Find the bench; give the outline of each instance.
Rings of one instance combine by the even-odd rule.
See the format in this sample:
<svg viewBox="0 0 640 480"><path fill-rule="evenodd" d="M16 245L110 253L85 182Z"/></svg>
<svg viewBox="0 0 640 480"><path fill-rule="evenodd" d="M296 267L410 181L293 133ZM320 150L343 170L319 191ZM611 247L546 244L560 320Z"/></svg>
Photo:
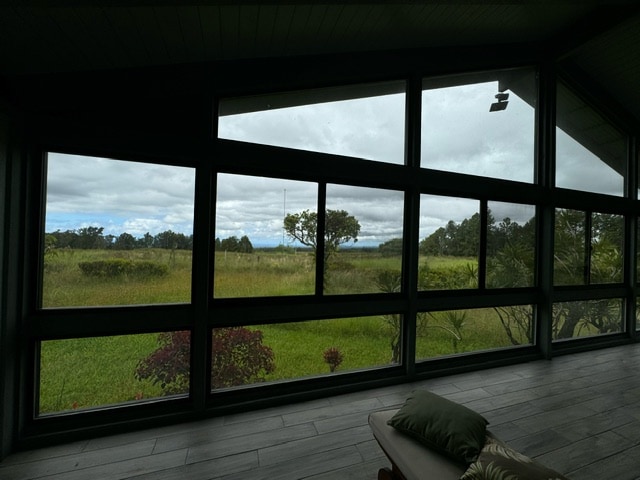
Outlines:
<svg viewBox="0 0 640 480"><path fill-rule="evenodd" d="M411 432L402 431L405 425L398 429L397 412L406 413L407 406L411 407L411 415L423 407L435 411L436 423L446 415L464 418L464 422L454 421L450 424L453 431L468 421L473 424L474 417L463 417L469 412L483 420L481 416L464 407L425 391L416 391L409 398L403 408L370 413L368 422L374 437L389 460L392 466L379 469L378 480L472 480L489 478L487 471L498 469L510 475L503 478L532 479L547 479L568 480L566 477L517 452L498 439L486 429L481 433L484 435L477 455L469 456L468 450L453 450L449 444L449 450L444 453L425 444L424 438ZM466 461L459 460L461 451ZM476 431L472 436L478 437L477 422ZM442 415L437 409L443 406ZM447 425L446 419L440 425ZM450 440L446 434L446 441Z"/></svg>

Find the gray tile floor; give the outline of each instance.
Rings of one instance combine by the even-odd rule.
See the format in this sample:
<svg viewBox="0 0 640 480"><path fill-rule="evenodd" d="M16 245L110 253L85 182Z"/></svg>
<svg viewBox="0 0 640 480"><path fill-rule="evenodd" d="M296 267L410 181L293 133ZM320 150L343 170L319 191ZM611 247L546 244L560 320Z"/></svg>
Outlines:
<svg viewBox="0 0 640 480"><path fill-rule="evenodd" d="M640 479L640 344L558 357L549 362L544 360L367 391L203 421L135 432L13 454L0 463L0 479L97 480L105 479L168 480L338 479L377 479L377 469L388 464L367 427L367 415L374 410L398 407L414 388L425 388L466 405L484 415L490 422L490 429L512 446L576 480Z"/></svg>

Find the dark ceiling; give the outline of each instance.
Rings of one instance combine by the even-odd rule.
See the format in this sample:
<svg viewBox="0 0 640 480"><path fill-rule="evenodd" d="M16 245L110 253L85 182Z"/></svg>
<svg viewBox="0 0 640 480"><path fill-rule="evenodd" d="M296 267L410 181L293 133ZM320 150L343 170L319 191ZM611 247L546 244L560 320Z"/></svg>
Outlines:
<svg viewBox="0 0 640 480"><path fill-rule="evenodd" d="M635 123L640 123L640 7L637 1L612 2L560 2L526 1L492 4L468 2L443 3L423 2L326 2L321 4L301 1L270 2L106 1L49 1L24 0L12 6L0 6L0 76L13 81L44 73L61 73L162 66L248 59L263 59L315 55L325 55L438 47L530 45L540 46L565 69L578 74L634 117Z"/></svg>

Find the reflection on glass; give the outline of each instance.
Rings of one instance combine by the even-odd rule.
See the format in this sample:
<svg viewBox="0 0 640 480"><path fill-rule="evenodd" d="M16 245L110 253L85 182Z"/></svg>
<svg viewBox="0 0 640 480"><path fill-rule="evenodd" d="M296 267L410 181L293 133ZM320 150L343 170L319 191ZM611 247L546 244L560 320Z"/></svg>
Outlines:
<svg viewBox="0 0 640 480"><path fill-rule="evenodd" d="M421 195L420 208L420 247L419 290L476 288L478 284L478 257L481 231L480 227L479 200L429 195Z"/></svg>
<svg viewBox="0 0 640 480"><path fill-rule="evenodd" d="M224 174L218 174L215 243L214 296L219 298L300 295L314 294L315 288L315 250L309 246L294 242L285 230L285 217L293 212L315 212L317 203L317 185L313 183L271 178Z"/></svg>
<svg viewBox="0 0 640 480"><path fill-rule="evenodd" d="M212 389L216 390L260 383L300 379L306 377L335 374L390 365L400 361L400 342L401 316L397 314L379 316L352 318L326 319L293 323L214 329L212 356Z"/></svg>
<svg viewBox="0 0 640 480"><path fill-rule="evenodd" d="M424 80L422 98L422 134L421 167L531 183L534 177L534 149L536 84L534 72L530 70L512 70Z"/></svg>
<svg viewBox="0 0 640 480"><path fill-rule="evenodd" d="M155 304L189 302L191 297L191 269L195 176L194 169L190 168L115 160L102 158L48 153L48 160L42 296L42 307L62 307Z"/></svg>
<svg viewBox="0 0 640 480"><path fill-rule="evenodd" d="M626 170L626 154L627 150L625 137L606 120L559 82L557 94L556 162L556 186L564 188L621 196L624 194L624 177Z"/></svg>
<svg viewBox="0 0 640 480"><path fill-rule="evenodd" d="M337 185L327 185L324 263L324 294L346 294L383 292L388 293L399 291L401 278L404 198L403 192L361 187Z"/></svg>
<svg viewBox="0 0 640 480"><path fill-rule="evenodd" d="M453 310L437 312L422 312L418 314L417 327L416 360L421 360L464 353L484 351L523 345L530 345L534 343L534 332L533 309L531 305L515 305L498 307L461 310Z"/></svg>
<svg viewBox="0 0 640 480"><path fill-rule="evenodd" d="M592 213L590 275L590 283L594 284L613 283L621 283L623 280L623 258L624 236L624 217L621 215L598 213Z"/></svg>
<svg viewBox="0 0 640 480"><path fill-rule="evenodd" d="M405 83L385 83L350 86L248 97L221 99L218 123L218 134L219 138L361 158L398 164L404 163Z"/></svg>
<svg viewBox="0 0 640 480"><path fill-rule="evenodd" d="M554 257L554 285L582 285L588 283L588 274L587 267L585 231L587 227L586 222L585 212L567 209L556 209L555 216Z"/></svg>
<svg viewBox="0 0 640 480"><path fill-rule="evenodd" d="M580 337L585 337L620 332L624 330L622 310L623 303L621 299L602 299L600 300L586 300L556 303L553 306L552 328L553 340L562 340Z"/></svg>
<svg viewBox="0 0 640 480"><path fill-rule="evenodd" d="M486 283L488 288L526 287L534 285L535 261L535 206L497 202L489 202L487 237L487 279Z"/></svg>
<svg viewBox="0 0 640 480"><path fill-rule="evenodd" d="M147 334L41 341L40 358L39 411L41 415L100 407L134 401L141 401L165 396L187 394L189 390L190 346L190 332L167 332L158 334Z"/></svg>
<svg viewBox="0 0 640 480"><path fill-rule="evenodd" d="M623 262L624 218L620 215L597 213L589 214L582 211L566 209L556 209L554 247L554 285L578 285L612 283L621 283L623 279ZM590 229L586 222L590 222Z"/></svg>

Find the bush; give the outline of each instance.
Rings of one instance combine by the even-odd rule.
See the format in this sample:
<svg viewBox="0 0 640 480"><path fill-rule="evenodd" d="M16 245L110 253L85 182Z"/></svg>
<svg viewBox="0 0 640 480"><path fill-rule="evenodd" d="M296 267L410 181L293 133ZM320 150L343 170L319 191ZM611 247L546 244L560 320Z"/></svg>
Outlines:
<svg viewBox="0 0 640 480"><path fill-rule="evenodd" d="M140 277L160 277L168 274L169 270L167 265L149 261L135 261L119 258L112 259L79 263L78 265L84 275L93 277L110 278L118 277L126 275Z"/></svg>
<svg viewBox="0 0 640 480"><path fill-rule="evenodd" d="M275 371L274 354L271 348L262 344L263 336L261 331L248 329L243 327L214 329L212 338L211 377L211 388L216 389L237 386L264 381L264 376ZM190 349L190 331L160 333L158 337L159 348L144 359L140 361L136 369L135 376L138 380L150 379L155 384L159 384L166 395L187 393L189 389Z"/></svg>

